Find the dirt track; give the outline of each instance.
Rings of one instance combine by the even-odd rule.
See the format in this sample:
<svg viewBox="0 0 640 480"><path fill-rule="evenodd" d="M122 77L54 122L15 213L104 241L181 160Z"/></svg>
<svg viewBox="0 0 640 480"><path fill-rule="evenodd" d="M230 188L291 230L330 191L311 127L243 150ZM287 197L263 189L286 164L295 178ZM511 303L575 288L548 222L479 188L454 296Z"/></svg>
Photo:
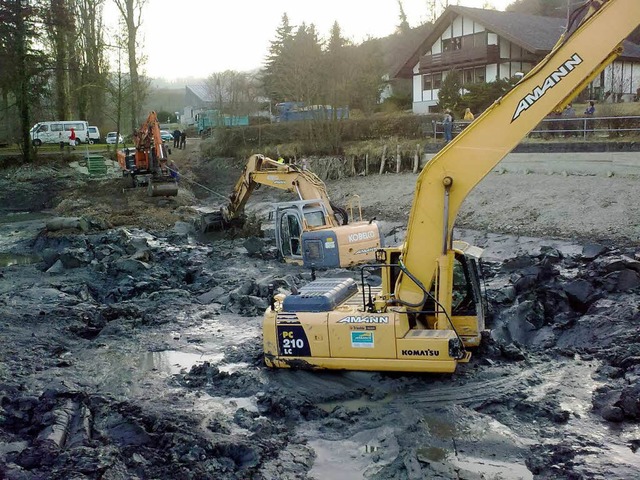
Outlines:
<svg viewBox="0 0 640 480"><path fill-rule="evenodd" d="M194 214L189 205L210 192L195 186L175 199L151 199L135 191L124 194L114 180L92 182L57 167L55 183L40 171L10 171L0 181L5 196L22 191L22 200L9 206L30 205L30 210L57 207L57 214L91 217L88 230L42 231L47 214L4 215L0 227L5 265L0 271L0 324L4 339L0 352L0 477L12 479L131 479L135 478L254 479L589 478L634 478L640 470L640 381L640 329L637 186L635 177L528 174L516 171L490 174L464 204L457 235L487 248L486 287L492 315L491 334L471 361L452 376L342 372L268 371L261 364L261 316L269 283L286 292L307 282L310 273L278 262L268 241L257 256L248 257L243 238L205 239L196 236L189 223ZM339 204L350 193L360 193L366 217L378 216L389 243L402 240L416 176L388 174L329 181L329 192ZM186 151L174 153L186 187L189 178L225 194L238 177L237 163L222 160L200 163L195 140ZM260 189L251 203L251 211L263 215L276 195Z"/></svg>

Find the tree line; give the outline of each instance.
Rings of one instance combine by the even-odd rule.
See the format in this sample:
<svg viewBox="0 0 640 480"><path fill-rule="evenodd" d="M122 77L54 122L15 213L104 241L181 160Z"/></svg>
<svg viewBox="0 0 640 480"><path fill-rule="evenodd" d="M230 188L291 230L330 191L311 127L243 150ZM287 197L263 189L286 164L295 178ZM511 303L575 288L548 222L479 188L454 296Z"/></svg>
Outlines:
<svg viewBox="0 0 640 480"><path fill-rule="evenodd" d="M374 108L385 85L384 79L385 67L379 45L373 42L355 44L344 37L338 22L333 23L328 40L323 40L314 24L303 23L294 28L285 12L275 32L275 37L271 42L263 68L255 72L239 72L230 70L213 74L205 81L213 107L223 113L233 115L249 115L261 109L272 109L280 102L299 102L308 106L315 105L347 106L369 112Z"/></svg>
<svg viewBox="0 0 640 480"><path fill-rule="evenodd" d="M120 25L109 41L105 36L103 9L106 0L0 0L0 140L15 141L20 145L25 162L31 160L33 155L29 131L35 119L50 118L59 120L80 119L87 120L90 124L101 125L108 119L117 125L118 130L136 128L141 106L147 91L145 79L138 73L141 59L138 35L145 0L111 0L120 12ZM115 66L109 66L109 50L118 61Z"/></svg>

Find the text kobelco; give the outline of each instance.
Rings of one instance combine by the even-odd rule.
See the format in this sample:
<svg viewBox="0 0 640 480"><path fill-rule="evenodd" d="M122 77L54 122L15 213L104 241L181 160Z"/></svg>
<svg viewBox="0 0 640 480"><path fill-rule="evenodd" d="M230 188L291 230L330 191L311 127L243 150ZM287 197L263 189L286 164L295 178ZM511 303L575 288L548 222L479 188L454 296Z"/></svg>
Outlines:
<svg viewBox="0 0 640 480"><path fill-rule="evenodd" d="M337 323L350 324L367 323L372 324L389 324L389 317L383 316L348 316L338 320Z"/></svg>
<svg viewBox="0 0 640 480"><path fill-rule="evenodd" d="M351 243L365 240L374 239L376 235L374 231L365 231L367 232L362 232L350 234L348 236L348 242Z"/></svg>

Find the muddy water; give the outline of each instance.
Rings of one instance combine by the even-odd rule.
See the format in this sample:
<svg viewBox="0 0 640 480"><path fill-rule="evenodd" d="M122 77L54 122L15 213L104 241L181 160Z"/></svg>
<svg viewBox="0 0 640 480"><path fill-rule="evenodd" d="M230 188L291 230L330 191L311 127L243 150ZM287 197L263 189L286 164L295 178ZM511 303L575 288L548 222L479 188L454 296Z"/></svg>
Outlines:
<svg viewBox="0 0 640 480"><path fill-rule="evenodd" d="M7 267L15 265L24 265L36 263L40 261L40 257L36 255L23 255L7 253L0 253L0 267Z"/></svg>
<svg viewBox="0 0 640 480"><path fill-rule="evenodd" d="M101 400L87 405L102 431L127 412L153 412L157 417L142 425L164 425L171 438L135 452L160 469L144 471L147 478L180 478L177 471L167 474L161 458L179 458L181 468L195 473L206 460L225 458L225 467L184 478L314 478L318 479L459 478L566 478L577 473L587 478L634 478L633 472L640 471L640 456L629 449L629 442L640 439L640 432L630 421L613 428L593 412L592 395L608 381L597 373L603 361L539 348L533 341L519 361L501 355L498 346L476 355L454 375L411 375L364 372L315 372L266 369L260 361L262 316L243 314L240 288L249 280L271 275L290 277L291 282L304 282L302 275L277 262L251 258L235 243L196 246L188 241L144 236L150 249L151 266L121 273L115 260L102 259L102 268L77 267L58 276L44 275L33 264L13 269L31 289L26 292L10 291L0 300L14 303L2 310L3 332L12 341L4 343L7 381L15 377L32 392L41 392L63 383L62 397L67 400L70 391L99 395ZM512 283L512 271L501 272L499 262L522 255L535 259L543 246L552 246L568 258L580 254L580 245L529 238L458 232L460 237L484 246L494 275L487 284L497 290ZM168 452L176 430L189 430L185 450ZM209 304L199 304L196 298L215 287L227 294ZM127 245L120 235L99 238L100 249L119 243L123 253ZM130 444L118 450L131 466L128 475L142 467L131 458ZM557 266L557 276L576 275L577 261ZM106 397L127 405L111 407L106 416L97 405L108 401ZM18 235L6 250L34 254L18 248L27 238ZM216 446L192 455L188 448ZM127 417L125 424L132 431L137 419ZM30 291L40 299L36 309ZM28 427L37 433L45 424ZM120 448L114 439L106 448ZM25 428L19 423L15 435Z"/></svg>

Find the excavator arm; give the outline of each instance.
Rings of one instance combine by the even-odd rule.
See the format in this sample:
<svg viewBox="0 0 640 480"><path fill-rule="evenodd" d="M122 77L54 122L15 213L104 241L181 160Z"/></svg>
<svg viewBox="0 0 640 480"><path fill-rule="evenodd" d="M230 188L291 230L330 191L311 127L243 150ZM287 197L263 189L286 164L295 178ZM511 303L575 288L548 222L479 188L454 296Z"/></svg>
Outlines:
<svg viewBox="0 0 640 480"><path fill-rule="evenodd" d="M317 175L296 165L284 164L259 154L254 154L249 159L229 198L229 203L223 210L224 222L230 222L237 218L243 213L246 203L255 189L263 185L291 192L297 195L300 200L317 200L324 205L329 217L330 226L337 225L333 207L330 201L325 185Z"/></svg>
<svg viewBox="0 0 640 480"><path fill-rule="evenodd" d="M131 176L134 186L141 185L148 185L148 192L150 196L175 196L178 192L177 184L167 166L168 154L168 148L162 141L159 122L156 114L153 110L138 130L134 131L133 138L135 148L118 151L117 158L123 172Z"/></svg>
<svg viewBox="0 0 640 480"><path fill-rule="evenodd" d="M241 217L248 199L256 188L263 185L294 193L299 200L275 204L275 237L280 255L288 262L321 268L346 267L373 261L377 250L383 246L378 225L372 221L366 222L361 218L349 224L347 211L331 203L324 182L315 174L299 166L281 163L259 154L254 154L248 160L229 198L229 202L217 211L206 213L201 217L202 232L207 232L228 227Z"/></svg>
<svg viewBox="0 0 640 480"><path fill-rule="evenodd" d="M421 309L435 279L443 289L439 292L446 311L451 309L450 295L446 289L449 284L453 254L451 248L454 223L462 203L471 190L552 110L567 103L601 71L621 53L620 44L640 22L640 0L595 0L585 3L573 16L568 31L558 42L550 54L527 75L507 94L499 99L437 154L425 167L418 178L405 241L401 255L401 272L395 284L395 303L416 310Z"/></svg>

